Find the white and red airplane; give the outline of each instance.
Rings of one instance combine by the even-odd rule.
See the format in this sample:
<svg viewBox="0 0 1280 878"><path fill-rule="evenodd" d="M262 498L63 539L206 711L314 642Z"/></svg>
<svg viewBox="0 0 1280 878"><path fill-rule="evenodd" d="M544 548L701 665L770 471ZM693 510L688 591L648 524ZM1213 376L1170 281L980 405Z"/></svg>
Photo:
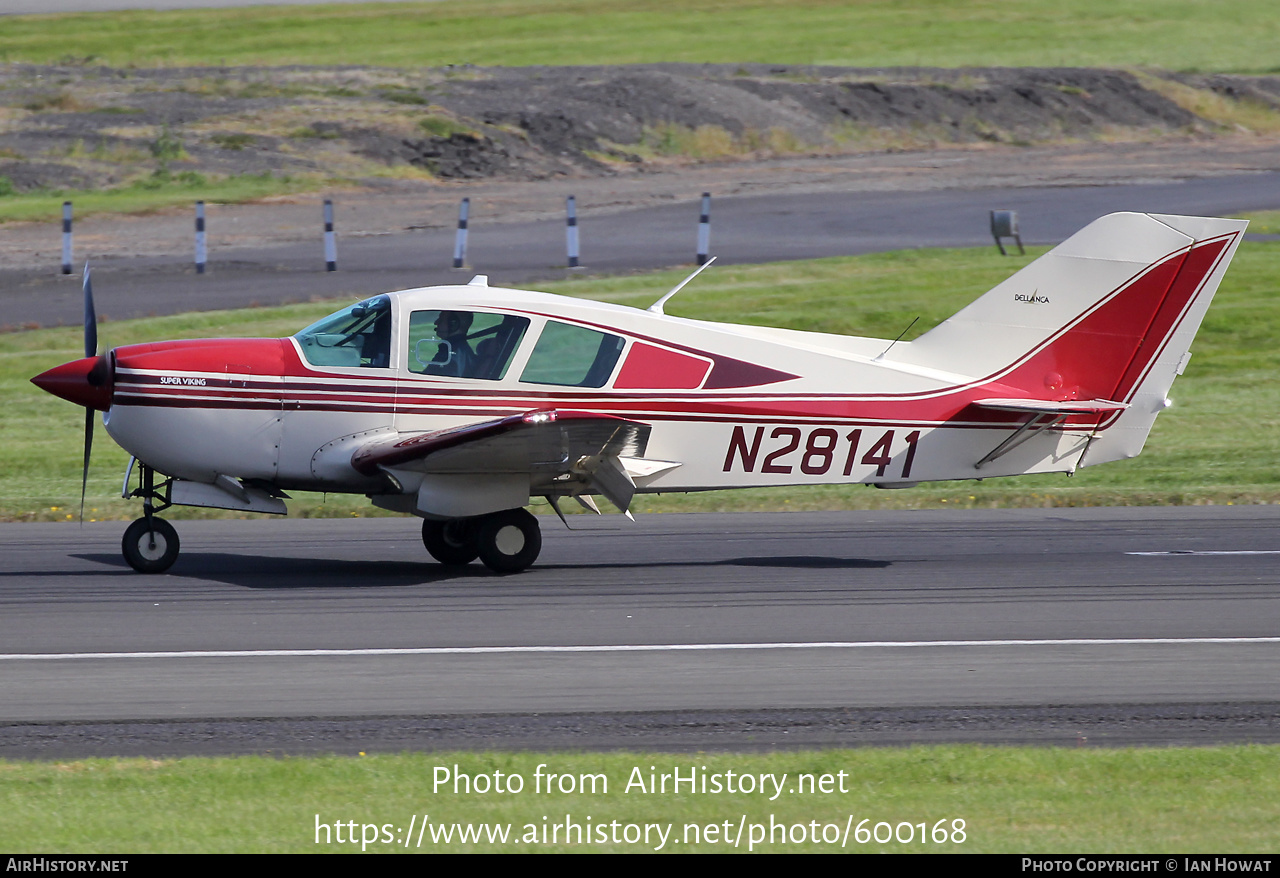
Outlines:
<svg viewBox="0 0 1280 878"><path fill-rule="evenodd" d="M521 571L534 562L542 544L537 518L523 507L542 496L560 513L559 501L570 496L592 510L600 494L626 513L635 493L857 482L895 489L925 482L1065 471L1137 455L1188 358L1190 344L1248 224L1239 220L1119 213L1097 220L941 324L909 342L705 322L666 315L664 298L646 310L487 285L488 279L384 294L344 308L289 338L188 340L125 346L97 356L91 292L86 281L86 356L32 378L39 387L86 408L86 470L95 408L111 436L132 455L124 496L142 498L145 513L123 535L124 558L139 572L163 572L179 554L178 534L154 513L178 504L284 514L288 489L366 494L378 507L423 517L423 540L431 556L449 566L477 559L499 573ZM140 467L139 487L131 489L134 462Z"/></svg>

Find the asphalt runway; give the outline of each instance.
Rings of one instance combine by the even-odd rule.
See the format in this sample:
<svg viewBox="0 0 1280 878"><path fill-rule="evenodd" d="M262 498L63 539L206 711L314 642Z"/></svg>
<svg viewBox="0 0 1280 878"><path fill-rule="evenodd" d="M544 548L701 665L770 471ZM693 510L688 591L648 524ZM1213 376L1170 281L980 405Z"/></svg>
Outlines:
<svg viewBox="0 0 1280 878"><path fill-rule="evenodd" d="M117 550L123 523L0 525L0 755L439 748L445 746L735 748L968 740L1072 744L1280 741L1279 506L757 514L576 517L572 534L553 518L543 519L545 549L536 567L513 577L490 576L478 565L453 574L431 562L419 542L416 521L407 519L178 522L184 552L170 574L146 578L127 569Z"/></svg>
<svg viewBox="0 0 1280 878"><path fill-rule="evenodd" d="M848 255L918 247L994 246L989 231L990 209L1017 209L1025 244L1057 244L1099 216L1119 210L1213 216L1280 207L1280 172L1127 185L856 193L820 192L715 198L712 205L711 250L719 266ZM471 223L467 271L452 270L455 216L432 218L431 226L391 235L342 237L356 230L344 224L339 203L338 272L325 273L318 225L316 241L268 248L211 251L209 274L196 276L190 263L179 257L111 258L94 260L94 287L98 313L115 319L326 298L356 299L395 289L466 282L474 273L487 273L493 285L534 286L541 280L566 276L563 221ZM579 214L584 270L613 274L693 263L699 200L691 201L597 215ZM48 271L0 271L0 325L74 325L83 320L79 278L58 275L55 261ZM50 224L50 242L56 241L57 226Z"/></svg>

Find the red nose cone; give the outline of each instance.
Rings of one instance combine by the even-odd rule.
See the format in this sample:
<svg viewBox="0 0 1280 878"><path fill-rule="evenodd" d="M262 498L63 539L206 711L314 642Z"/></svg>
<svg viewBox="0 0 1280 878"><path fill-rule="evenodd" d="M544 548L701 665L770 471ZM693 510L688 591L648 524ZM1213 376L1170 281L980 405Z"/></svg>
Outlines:
<svg viewBox="0 0 1280 878"><path fill-rule="evenodd" d="M31 379L32 383L49 393L79 405L106 412L111 406L113 387L113 378L107 355L81 359L58 366Z"/></svg>

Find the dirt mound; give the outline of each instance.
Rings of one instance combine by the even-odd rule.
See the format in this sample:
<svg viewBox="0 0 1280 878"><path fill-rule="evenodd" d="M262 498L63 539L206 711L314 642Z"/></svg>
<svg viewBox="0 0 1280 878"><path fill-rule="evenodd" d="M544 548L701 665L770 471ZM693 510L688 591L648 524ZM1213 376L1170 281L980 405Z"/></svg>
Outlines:
<svg viewBox="0 0 1280 878"><path fill-rule="evenodd" d="M1096 70L909 70L869 71L832 68L670 66L635 68L535 68L518 71L490 70L474 81L455 82L434 100L445 108L492 126L514 128L546 152L573 155L619 147L647 147L655 153L673 152L670 129L694 132L719 129L731 136L719 146L725 152L768 151L767 139L782 132L800 148L829 149L890 133L911 139L962 143L988 140L1028 142L1095 135L1110 129L1176 131L1196 124L1196 117L1162 96L1145 88L1131 74ZM569 123L550 128L539 123L551 116ZM717 148L711 137L701 149L709 152Z"/></svg>
<svg viewBox="0 0 1280 878"><path fill-rule="evenodd" d="M1244 106L1270 134L1280 130L1280 77L1200 76L1158 77L1095 69L857 69L755 65L656 65L605 67L475 68L414 71L361 68L272 68L123 70L6 65L0 72L0 191L111 186L161 175L301 175L365 181L380 177L528 180L623 173L671 163L912 149L971 143L1039 144L1078 140L1139 140L1241 129L1238 118L1228 124L1201 109L1212 96L1218 109Z"/></svg>

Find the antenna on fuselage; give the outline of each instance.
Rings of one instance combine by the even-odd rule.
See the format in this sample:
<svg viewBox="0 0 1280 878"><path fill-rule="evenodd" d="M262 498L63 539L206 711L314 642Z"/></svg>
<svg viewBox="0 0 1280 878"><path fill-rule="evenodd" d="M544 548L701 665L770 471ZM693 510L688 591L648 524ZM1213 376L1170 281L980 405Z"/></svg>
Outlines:
<svg viewBox="0 0 1280 878"><path fill-rule="evenodd" d="M873 359L873 362L882 360L893 346L897 344L910 330L919 319L918 315L889 345L886 349Z"/></svg>
<svg viewBox="0 0 1280 878"><path fill-rule="evenodd" d="M663 307L666 302L686 285L690 282L715 261L716 257L712 256L707 261L696 269L687 277L647 309L649 311L661 315L665 313Z"/></svg>

